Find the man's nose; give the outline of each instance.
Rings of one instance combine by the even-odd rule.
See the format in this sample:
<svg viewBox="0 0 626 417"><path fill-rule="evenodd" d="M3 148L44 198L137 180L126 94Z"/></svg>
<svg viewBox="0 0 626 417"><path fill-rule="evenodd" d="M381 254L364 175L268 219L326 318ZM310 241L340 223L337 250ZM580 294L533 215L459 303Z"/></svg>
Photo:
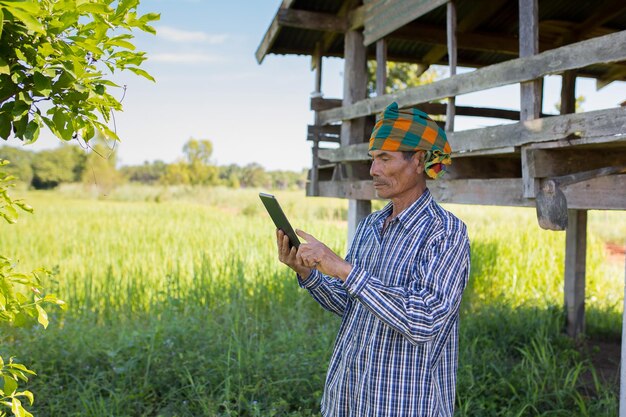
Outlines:
<svg viewBox="0 0 626 417"><path fill-rule="evenodd" d="M372 160L370 168L370 175L373 177L379 176L379 167L375 159L373 160Z"/></svg>

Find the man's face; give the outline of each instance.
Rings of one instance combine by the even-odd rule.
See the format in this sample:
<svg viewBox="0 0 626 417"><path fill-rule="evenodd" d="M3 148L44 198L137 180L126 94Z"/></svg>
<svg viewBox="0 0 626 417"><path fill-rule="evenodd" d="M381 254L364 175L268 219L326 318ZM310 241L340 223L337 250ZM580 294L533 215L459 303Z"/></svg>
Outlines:
<svg viewBox="0 0 626 417"><path fill-rule="evenodd" d="M402 152L396 151L371 150L369 153L372 158L372 164L370 170L377 196L381 198L390 199L401 196L419 186L424 171L424 167L422 159L423 155L422 151L416 152L411 159L406 160Z"/></svg>

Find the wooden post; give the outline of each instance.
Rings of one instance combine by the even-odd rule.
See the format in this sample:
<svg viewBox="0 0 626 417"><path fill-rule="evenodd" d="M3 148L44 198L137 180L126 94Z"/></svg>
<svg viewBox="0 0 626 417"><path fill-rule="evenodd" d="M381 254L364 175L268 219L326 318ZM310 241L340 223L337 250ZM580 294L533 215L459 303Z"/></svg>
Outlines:
<svg viewBox="0 0 626 417"><path fill-rule="evenodd" d="M586 250L587 216L587 210L568 210L568 226L566 232L566 239L564 295L565 310L567 314L567 322L566 326L568 335L574 338L584 332L585 304L584 306L585 288Z"/></svg>
<svg viewBox="0 0 626 417"><path fill-rule="evenodd" d="M313 141L312 154L312 164L310 180L310 195L315 196L319 196L319 135L316 134Z"/></svg>
<svg viewBox="0 0 626 417"><path fill-rule="evenodd" d="M577 337L584 329L586 257L586 232L587 210L568 210L568 225L566 233L566 243L564 287L567 334L571 337ZM576 76L574 71L567 71L562 75L561 103L560 114L575 113L575 86Z"/></svg>
<svg viewBox="0 0 626 417"><path fill-rule="evenodd" d="M367 81L366 50L362 31L349 31L345 33L344 44L344 86L342 106L348 106L367 97ZM341 147L365 141L365 118L359 118L351 120L343 120L341 127ZM371 200L356 200L350 199L349 203L348 216L348 245L352 240L359 222L371 212ZM352 175L352 170L348 168L348 177Z"/></svg>
<svg viewBox="0 0 626 417"><path fill-rule="evenodd" d="M320 135L316 133L313 141L312 152L312 164L310 180L310 194L314 196L319 196L319 141ZM314 97L322 97L321 87L322 79L322 58L320 44L317 42L312 63L315 70L315 82L314 91L312 95ZM319 125L319 112L315 110L315 125Z"/></svg>
<svg viewBox="0 0 626 417"><path fill-rule="evenodd" d="M385 94L385 90L387 79L387 45L385 39L382 39L376 42L376 60L377 64L376 77L376 95L381 96Z"/></svg>
<svg viewBox="0 0 626 417"><path fill-rule="evenodd" d="M539 39L538 26L538 0L519 0L519 54L520 58L534 55L539 52L538 39ZM540 79L521 83L521 109L521 121L531 120L539 117L541 106L541 84Z"/></svg>
<svg viewBox="0 0 626 417"><path fill-rule="evenodd" d="M319 43L317 43L313 57L312 56L313 61L312 63L315 70L315 86L314 95L318 97L322 96L321 90L322 78L322 62L321 47Z"/></svg>
<svg viewBox="0 0 626 417"><path fill-rule="evenodd" d="M538 0L519 0L519 54L520 58L534 55L539 52L538 13ZM541 80L534 80L520 83L520 121L522 122L538 118L541 112ZM528 152L522 146L522 162L523 196L526 198L535 198L539 186L539 181L532 176L527 161Z"/></svg>
<svg viewBox="0 0 626 417"><path fill-rule="evenodd" d="M449 61L450 77L456 76L457 58L457 45L456 32L457 26L456 7L454 1L449 1L447 4L447 35L448 53ZM454 131L455 105L455 97L449 97L447 103L446 120L445 131Z"/></svg>
<svg viewBox="0 0 626 417"><path fill-rule="evenodd" d="M620 363L620 379L619 402L619 417L626 417L626 267L624 269L624 311L622 314L622 359ZM626 258L624 262L625 267L626 265Z"/></svg>
<svg viewBox="0 0 626 417"><path fill-rule="evenodd" d="M562 75L561 102L560 110L560 114L568 114L575 113L575 91L576 75L573 70L568 70L570 71L565 71Z"/></svg>

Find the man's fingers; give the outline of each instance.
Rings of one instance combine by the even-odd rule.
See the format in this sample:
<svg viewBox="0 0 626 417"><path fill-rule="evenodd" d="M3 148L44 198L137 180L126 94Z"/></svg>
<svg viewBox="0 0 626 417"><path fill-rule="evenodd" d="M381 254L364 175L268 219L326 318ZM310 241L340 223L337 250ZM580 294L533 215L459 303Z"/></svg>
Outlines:
<svg viewBox="0 0 626 417"><path fill-rule="evenodd" d="M317 239L313 236L299 229L296 229L296 234L304 239L308 242L317 241Z"/></svg>

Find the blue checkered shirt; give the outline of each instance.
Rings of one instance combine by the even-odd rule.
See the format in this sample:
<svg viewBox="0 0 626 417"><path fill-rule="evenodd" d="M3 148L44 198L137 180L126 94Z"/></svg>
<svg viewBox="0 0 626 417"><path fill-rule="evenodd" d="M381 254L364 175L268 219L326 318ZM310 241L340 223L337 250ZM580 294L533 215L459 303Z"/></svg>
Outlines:
<svg viewBox="0 0 626 417"><path fill-rule="evenodd" d="M443 417L453 416L457 367L459 311L462 293L467 283L470 265L469 241L464 223L437 204L427 189L420 198L391 221L383 234L383 223L392 212L392 203L365 218L359 225L346 259L354 266L345 283L314 270L306 279L299 277L299 282L324 308L341 316L342 320L329 366L321 406L322 415L326 417L436 416Z"/></svg>

